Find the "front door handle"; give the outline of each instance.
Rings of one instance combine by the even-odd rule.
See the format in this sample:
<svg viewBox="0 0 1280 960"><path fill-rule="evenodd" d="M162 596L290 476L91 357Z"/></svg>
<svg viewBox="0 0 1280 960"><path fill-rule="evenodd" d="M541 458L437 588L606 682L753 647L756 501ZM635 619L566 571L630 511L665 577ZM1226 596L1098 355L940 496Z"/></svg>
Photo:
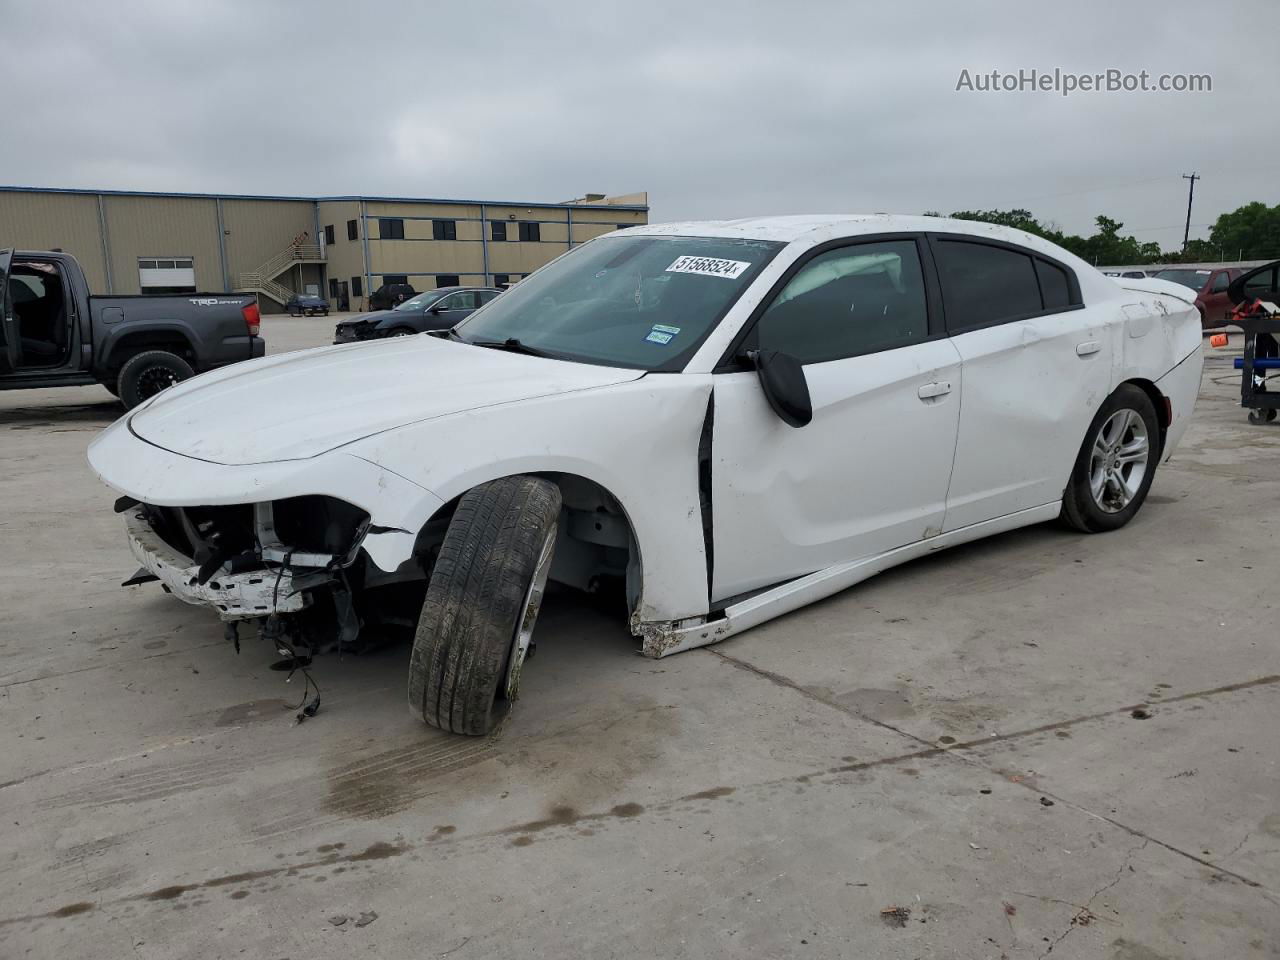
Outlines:
<svg viewBox="0 0 1280 960"><path fill-rule="evenodd" d="M950 382L940 381L935 381L922 385L918 390L919 399L926 400L935 398L951 393L952 386Z"/></svg>
<svg viewBox="0 0 1280 960"><path fill-rule="evenodd" d="M1076 346L1075 351L1078 356L1083 357L1098 353L1102 347L1098 341L1090 340L1081 343Z"/></svg>

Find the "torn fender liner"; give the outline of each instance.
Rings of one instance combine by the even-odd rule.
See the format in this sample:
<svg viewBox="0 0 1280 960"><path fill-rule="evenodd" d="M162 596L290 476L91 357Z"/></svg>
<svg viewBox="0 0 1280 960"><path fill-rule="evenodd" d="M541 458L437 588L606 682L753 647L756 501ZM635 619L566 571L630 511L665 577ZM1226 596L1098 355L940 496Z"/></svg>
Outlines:
<svg viewBox="0 0 1280 960"><path fill-rule="evenodd" d="M157 581L161 578L150 572L145 566L139 568L131 577L122 582L121 587L127 587Z"/></svg>

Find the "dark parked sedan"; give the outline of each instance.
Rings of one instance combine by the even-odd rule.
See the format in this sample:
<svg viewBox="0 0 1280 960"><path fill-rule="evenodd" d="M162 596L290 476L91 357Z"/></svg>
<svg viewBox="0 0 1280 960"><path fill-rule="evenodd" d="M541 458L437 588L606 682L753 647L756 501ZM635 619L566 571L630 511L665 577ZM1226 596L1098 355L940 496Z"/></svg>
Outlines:
<svg viewBox="0 0 1280 960"><path fill-rule="evenodd" d="M409 283L385 283L370 294L368 305L371 311L393 309L416 295L417 291Z"/></svg>
<svg viewBox="0 0 1280 960"><path fill-rule="evenodd" d="M306 294L294 294L285 305L286 309L291 316L300 316L304 315L311 316L320 315L327 316L329 312L329 302L324 298L319 296Z"/></svg>
<svg viewBox="0 0 1280 960"><path fill-rule="evenodd" d="M389 337L404 336L427 331L448 329L500 294L500 290L483 287L447 287L421 293L390 310L360 315L339 323L335 329L334 343L344 343Z"/></svg>

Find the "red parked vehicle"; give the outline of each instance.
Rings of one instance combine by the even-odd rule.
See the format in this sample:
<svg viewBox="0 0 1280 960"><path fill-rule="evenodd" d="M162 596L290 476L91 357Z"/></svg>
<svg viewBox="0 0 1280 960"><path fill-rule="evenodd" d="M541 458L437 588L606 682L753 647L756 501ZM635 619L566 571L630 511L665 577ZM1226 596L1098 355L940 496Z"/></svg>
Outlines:
<svg viewBox="0 0 1280 960"><path fill-rule="evenodd" d="M1171 268L1159 270L1153 274L1154 278L1178 283L1197 292L1195 303L1200 313L1203 329L1212 329L1222 327L1229 321L1233 306L1227 292L1230 282L1245 272L1242 268L1230 267L1226 268Z"/></svg>

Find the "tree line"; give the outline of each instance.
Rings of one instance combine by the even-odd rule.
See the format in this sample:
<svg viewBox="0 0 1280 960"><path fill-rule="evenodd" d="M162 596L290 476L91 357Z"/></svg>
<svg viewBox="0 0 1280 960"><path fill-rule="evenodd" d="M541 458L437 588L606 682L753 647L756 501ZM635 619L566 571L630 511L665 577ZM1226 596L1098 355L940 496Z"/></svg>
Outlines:
<svg viewBox="0 0 1280 960"><path fill-rule="evenodd" d="M969 210L952 212L952 218L985 222L1012 227L1046 238L1095 265L1112 265L1280 259L1280 204L1270 207L1261 202L1252 202L1219 216L1210 231L1209 239L1191 239L1184 250L1162 251L1158 242L1142 242L1131 236L1121 235L1124 224L1101 214L1095 218L1096 231L1088 237L1064 233L1052 222L1041 223L1026 209L973 211ZM938 212L930 211L925 215L942 216Z"/></svg>

